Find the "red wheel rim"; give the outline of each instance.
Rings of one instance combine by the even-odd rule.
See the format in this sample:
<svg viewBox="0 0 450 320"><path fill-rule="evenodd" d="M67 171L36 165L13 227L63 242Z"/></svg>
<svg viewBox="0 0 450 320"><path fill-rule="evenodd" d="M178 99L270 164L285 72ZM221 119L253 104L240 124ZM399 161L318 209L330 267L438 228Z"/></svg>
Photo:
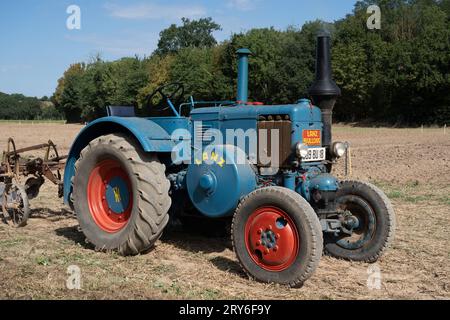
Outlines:
<svg viewBox="0 0 450 320"><path fill-rule="evenodd" d="M128 175L117 160L104 160L96 165L92 171L89 178L87 192L87 198L90 212L97 226L108 233L116 233L125 227L131 215L133 204L132 188Z"/></svg>
<svg viewBox="0 0 450 320"><path fill-rule="evenodd" d="M246 247L249 254L256 264L267 271L279 272L287 269L293 264L297 257L300 245L300 241L297 229L291 218L281 209L274 207L262 207L253 212L246 223L245 230Z"/></svg>

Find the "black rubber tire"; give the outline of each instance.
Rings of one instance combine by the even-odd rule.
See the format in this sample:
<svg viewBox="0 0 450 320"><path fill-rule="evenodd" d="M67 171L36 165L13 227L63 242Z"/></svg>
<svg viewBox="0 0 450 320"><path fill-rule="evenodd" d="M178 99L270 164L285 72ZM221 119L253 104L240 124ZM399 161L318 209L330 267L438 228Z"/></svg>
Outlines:
<svg viewBox="0 0 450 320"><path fill-rule="evenodd" d="M338 258L353 261L359 261L371 263L376 262L390 245L393 240L395 231L396 221L394 210L390 201L384 193L377 187L369 183L357 181L341 181L337 196L337 202L341 197L348 196L357 197L369 205L375 216L375 231L370 241L362 247L357 249L348 249L338 245L335 241L339 240L335 236L329 235L325 237L325 243L324 248L325 254Z"/></svg>
<svg viewBox="0 0 450 320"><path fill-rule="evenodd" d="M29 218L30 218L31 214L30 206L28 197L24 187L15 183L13 183L9 192L9 196L11 196L11 189L16 189L16 193L20 195L21 203L20 202L21 209L20 209L22 216L20 222L14 221L13 216L17 209L7 209L7 214L8 216L5 222L16 228L22 228L26 226ZM0 210L2 210L1 206Z"/></svg>
<svg viewBox="0 0 450 320"><path fill-rule="evenodd" d="M22 228L26 226L31 215L31 213L29 201L25 188L19 185L15 185L17 188L21 196L22 202L21 210L23 211L23 216L22 220L19 224L15 225L15 227L20 228Z"/></svg>
<svg viewBox="0 0 450 320"><path fill-rule="evenodd" d="M168 212L171 205L171 199L169 195L170 183L165 175L165 166L159 162L156 156L144 153L134 141L122 134L112 134L100 137L90 142L88 146L82 150L79 160L75 163L75 175L73 179L73 188L74 210L82 230L88 241L94 245L98 251L116 251L123 255L136 255L153 247L155 243L160 237L169 220ZM130 178L132 188L133 206L131 215L126 226L122 229L115 233L109 233L101 229L95 222L90 212L87 200L87 186L90 173L97 163L108 158L112 158L120 162Z"/></svg>
<svg viewBox="0 0 450 320"><path fill-rule="evenodd" d="M244 198L240 203L235 213L232 224L232 242L234 250L242 267L248 275L252 278L265 283L276 283L293 287L301 287L306 280L312 276L319 264L323 249L323 242L322 229L318 218L313 209L307 201L294 191L281 187L269 187L256 190ZM278 272L267 271L256 264L251 257L247 250L245 242L245 226L248 219L254 211L264 206L275 206L286 212L295 224L298 231L301 245L296 259L288 269Z"/></svg>

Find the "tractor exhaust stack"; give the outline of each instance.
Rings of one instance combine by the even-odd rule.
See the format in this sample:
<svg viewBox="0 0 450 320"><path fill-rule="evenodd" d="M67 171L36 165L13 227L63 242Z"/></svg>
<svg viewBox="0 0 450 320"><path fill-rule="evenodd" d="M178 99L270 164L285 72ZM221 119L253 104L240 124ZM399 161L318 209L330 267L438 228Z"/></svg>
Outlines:
<svg viewBox="0 0 450 320"><path fill-rule="evenodd" d="M237 99L238 103L244 104L248 102L248 70L249 56L253 53L248 49L244 48L240 49L236 52L238 56L238 69L237 92Z"/></svg>
<svg viewBox="0 0 450 320"><path fill-rule="evenodd" d="M308 92L312 99L314 104L318 106L322 111L323 131L323 145L326 147L330 147L332 143L332 121L333 109L337 99L341 94L341 90L332 79L331 56L331 38L329 33L325 32L321 32L317 37L316 76L315 81Z"/></svg>

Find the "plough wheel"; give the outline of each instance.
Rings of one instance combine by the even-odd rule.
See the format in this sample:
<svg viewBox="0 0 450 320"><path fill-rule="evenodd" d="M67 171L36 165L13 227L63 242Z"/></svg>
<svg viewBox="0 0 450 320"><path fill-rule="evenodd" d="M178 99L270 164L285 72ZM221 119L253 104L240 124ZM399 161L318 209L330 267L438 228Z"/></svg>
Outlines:
<svg viewBox="0 0 450 320"><path fill-rule="evenodd" d="M1 187L3 189L2 202L1 200L2 206L3 218L5 222L17 228L26 226L30 213L29 200L25 189L21 186L13 184L6 186L2 182Z"/></svg>

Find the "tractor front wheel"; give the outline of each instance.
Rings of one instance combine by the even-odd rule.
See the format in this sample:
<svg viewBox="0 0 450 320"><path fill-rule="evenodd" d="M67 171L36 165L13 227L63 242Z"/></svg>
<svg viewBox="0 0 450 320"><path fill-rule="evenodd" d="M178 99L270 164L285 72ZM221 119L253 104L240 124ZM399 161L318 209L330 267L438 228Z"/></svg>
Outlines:
<svg viewBox="0 0 450 320"><path fill-rule="evenodd" d="M250 277L266 283L275 283L297 287L301 286L314 272L318 265L322 254L323 246L322 230L317 216L311 206L298 194L288 189L280 187L270 187L256 190L243 199L236 210L232 225L232 239L234 250L241 265Z"/></svg>
<svg viewBox="0 0 450 320"><path fill-rule="evenodd" d="M394 211L390 201L387 197L380 189L373 185L368 183L357 181L342 181L337 196L337 201L338 209L343 217L351 219L353 226L351 235L345 234L328 234L325 238L325 253L334 257L354 261L361 261L371 263L376 262L393 240L396 220Z"/></svg>
<svg viewBox="0 0 450 320"><path fill-rule="evenodd" d="M136 255L151 248L160 237L169 219L168 211L171 204L171 199L168 193L170 184L165 175L165 166L159 162L156 156L146 154L130 139L124 135L112 134L100 137L90 142L88 146L82 150L80 157L75 166L76 171L73 180L73 191L74 207L80 226L88 241L95 245L97 250L106 250L117 251L123 255Z"/></svg>

